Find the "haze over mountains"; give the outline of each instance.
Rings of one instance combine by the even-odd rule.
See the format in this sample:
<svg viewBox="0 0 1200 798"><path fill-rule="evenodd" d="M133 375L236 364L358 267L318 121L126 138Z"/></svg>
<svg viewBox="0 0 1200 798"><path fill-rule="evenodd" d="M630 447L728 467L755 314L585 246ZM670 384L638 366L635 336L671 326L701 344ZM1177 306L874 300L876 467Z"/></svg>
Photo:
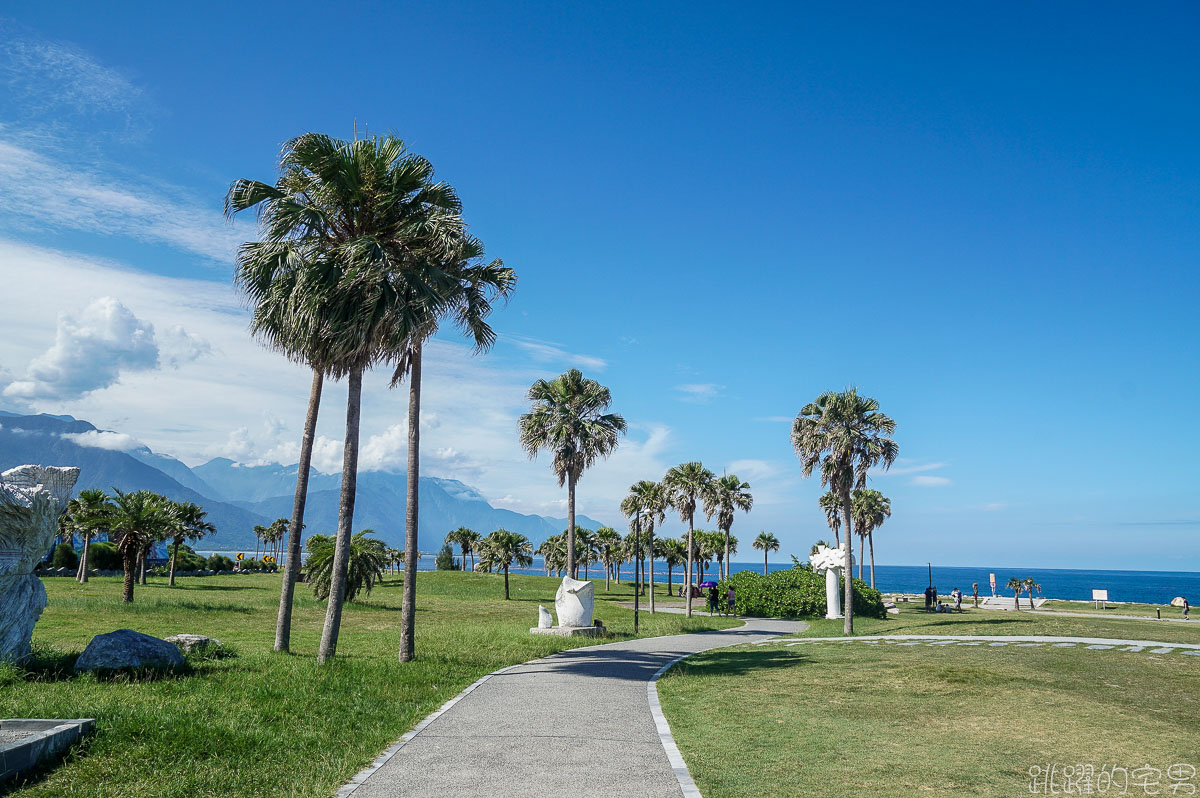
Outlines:
<svg viewBox="0 0 1200 798"><path fill-rule="evenodd" d="M191 500L205 507L219 534L205 540L202 547L226 550L254 548L253 526L291 515L297 472L297 465L243 465L222 457L192 468L171 456L154 452L123 433L98 429L91 423L68 416L21 415L0 411L0 471L26 463L80 467L81 472L76 491L89 488L155 491L176 500ZM423 552L436 551L448 531L464 525L484 535L500 527L526 535L535 545L566 528L566 519L522 514L492 506L475 489L457 480L425 477L419 482L419 546ZM375 471L359 473L354 530L373 529L388 545L402 548L406 487L405 474ZM313 532L332 533L336 530L340 476L312 471L310 476L305 536ZM578 525L594 529L603 524L585 516L577 516Z"/></svg>

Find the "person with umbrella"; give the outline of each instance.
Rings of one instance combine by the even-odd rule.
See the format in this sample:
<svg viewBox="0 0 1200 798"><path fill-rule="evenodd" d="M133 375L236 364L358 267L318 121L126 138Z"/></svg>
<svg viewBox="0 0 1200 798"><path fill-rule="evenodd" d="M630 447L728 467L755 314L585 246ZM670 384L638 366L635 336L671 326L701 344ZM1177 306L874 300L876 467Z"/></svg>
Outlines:
<svg viewBox="0 0 1200 798"><path fill-rule="evenodd" d="M706 580L700 584L700 588L708 588L708 604L710 615L717 613L719 606L719 602L716 582L711 580Z"/></svg>

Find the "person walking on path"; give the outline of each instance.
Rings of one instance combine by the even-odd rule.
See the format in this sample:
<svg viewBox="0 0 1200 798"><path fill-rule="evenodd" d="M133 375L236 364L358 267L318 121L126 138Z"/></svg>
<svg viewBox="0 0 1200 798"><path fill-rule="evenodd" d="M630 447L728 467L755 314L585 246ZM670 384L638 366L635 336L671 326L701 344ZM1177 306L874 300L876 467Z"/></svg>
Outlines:
<svg viewBox="0 0 1200 798"><path fill-rule="evenodd" d="M728 614L732 615L735 614L735 588L731 585L727 591L727 608Z"/></svg>
<svg viewBox="0 0 1200 798"><path fill-rule="evenodd" d="M1188 621L1189 617L1190 605L1185 596L1183 599L1182 611L1183 609L1183 619Z"/></svg>
<svg viewBox="0 0 1200 798"><path fill-rule="evenodd" d="M716 614L718 611L718 592L716 586L709 587L708 596L708 602L710 615Z"/></svg>

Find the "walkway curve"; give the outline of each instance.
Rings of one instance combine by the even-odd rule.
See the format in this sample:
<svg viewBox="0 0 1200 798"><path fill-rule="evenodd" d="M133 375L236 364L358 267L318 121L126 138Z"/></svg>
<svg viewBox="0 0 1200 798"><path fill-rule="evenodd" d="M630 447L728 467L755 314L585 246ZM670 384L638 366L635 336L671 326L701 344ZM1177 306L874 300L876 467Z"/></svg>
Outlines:
<svg viewBox="0 0 1200 798"><path fill-rule="evenodd" d="M800 638L783 643L788 647L801 645L823 643L890 643L902 645L939 644L981 645L986 642L990 646L1005 646L1011 643L1023 646L1048 644L1060 647L1082 645L1090 649L1113 649L1119 647L1126 651L1142 652L1149 649L1149 653L1156 654L1170 653L1177 649L1187 654L1200 655L1200 644L1105 638L1033 635L915 635L875 635L852 637L826 637ZM762 645L773 641L753 641L752 645Z"/></svg>
<svg viewBox="0 0 1200 798"><path fill-rule="evenodd" d="M743 626L732 629L638 639L568 650L497 671L480 679L425 719L340 790L337 798L395 798L406 796L461 798L583 798L630 794L645 798L698 797L684 764L663 717L651 709L658 703L654 682L674 662L702 651L741 644L763 642L807 628L804 622L746 618Z"/></svg>

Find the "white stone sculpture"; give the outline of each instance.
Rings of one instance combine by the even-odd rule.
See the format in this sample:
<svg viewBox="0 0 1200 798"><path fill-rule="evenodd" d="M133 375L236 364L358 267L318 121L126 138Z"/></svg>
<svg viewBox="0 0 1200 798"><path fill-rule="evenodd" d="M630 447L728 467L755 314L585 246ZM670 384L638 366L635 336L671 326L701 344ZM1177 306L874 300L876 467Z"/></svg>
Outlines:
<svg viewBox="0 0 1200 798"><path fill-rule="evenodd" d="M79 468L51 467L24 465L0 473L0 660L20 660L30 655L32 631L47 603L46 592L40 580L33 572L36 565L49 549L58 533L58 517L69 499L79 475Z"/></svg>
<svg viewBox="0 0 1200 798"><path fill-rule="evenodd" d="M553 625L553 616L543 605L539 605L538 609L539 613L539 617L538 628L551 628Z"/></svg>
<svg viewBox="0 0 1200 798"><path fill-rule="evenodd" d="M594 587L592 582L577 580L565 575L556 593L555 606L559 627L592 627Z"/></svg>
<svg viewBox="0 0 1200 798"><path fill-rule="evenodd" d="M827 608L826 619L843 618L841 606L841 592L839 578L841 571L845 565L847 573L853 570L853 554L850 555L850 563L846 566L846 554L843 550L821 545L810 557L810 564L816 573L824 572L826 576Z"/></svg>

